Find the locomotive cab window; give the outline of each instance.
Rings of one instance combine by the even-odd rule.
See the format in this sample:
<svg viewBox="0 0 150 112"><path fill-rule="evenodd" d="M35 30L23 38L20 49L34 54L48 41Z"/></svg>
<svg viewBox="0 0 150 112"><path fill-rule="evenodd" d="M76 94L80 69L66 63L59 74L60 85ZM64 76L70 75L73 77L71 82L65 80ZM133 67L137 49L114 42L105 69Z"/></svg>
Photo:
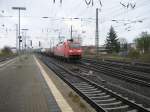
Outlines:
<svg viewBox="0 0 150 112"><path fill-rule="evenodd" d="M81 47L80 44L71 43L70 46L70 48L80 48Z"/></svg>

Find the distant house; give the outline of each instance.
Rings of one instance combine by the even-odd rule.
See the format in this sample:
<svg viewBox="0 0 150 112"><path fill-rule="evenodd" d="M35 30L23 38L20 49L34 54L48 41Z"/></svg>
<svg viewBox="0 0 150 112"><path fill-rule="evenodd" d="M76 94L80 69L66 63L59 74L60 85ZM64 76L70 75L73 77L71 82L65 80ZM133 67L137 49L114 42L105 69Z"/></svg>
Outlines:
<svg viewBox="0 0 150 112"><path fill-rule="evenodd" d="M120 50L119 55L123 56L127 56L130 50L133 49L137 49L136 44L134 43L128 43L127 45L127 49L126 50L124 49L125 50ZM121 45L120 47L122 47Z"/></svg>
<svg viewBox="0 0 150 112"><path fill-rule="evenodd" d="M132 49L137 49L136 46L136 44L134 43L129 43L128 45L128 49L134 48Z"/></svg>

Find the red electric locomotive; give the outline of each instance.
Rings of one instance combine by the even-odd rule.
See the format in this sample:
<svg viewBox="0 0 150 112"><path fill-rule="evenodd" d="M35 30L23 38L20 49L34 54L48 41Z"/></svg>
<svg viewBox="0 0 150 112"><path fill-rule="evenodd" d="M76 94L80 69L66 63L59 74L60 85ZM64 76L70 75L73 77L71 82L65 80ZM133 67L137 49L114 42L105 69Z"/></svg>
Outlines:
<svg viewBox="0 0 150 112"><path fill-rule="evenodd" d="M82 51L81 47L80 42L74 41L73 39L69 39L71 40L68 40L64 42L62 42L56 45L56 47L54 47L54 56L63 57L61 58L70 59L81 59L82 55Z"/></svg>

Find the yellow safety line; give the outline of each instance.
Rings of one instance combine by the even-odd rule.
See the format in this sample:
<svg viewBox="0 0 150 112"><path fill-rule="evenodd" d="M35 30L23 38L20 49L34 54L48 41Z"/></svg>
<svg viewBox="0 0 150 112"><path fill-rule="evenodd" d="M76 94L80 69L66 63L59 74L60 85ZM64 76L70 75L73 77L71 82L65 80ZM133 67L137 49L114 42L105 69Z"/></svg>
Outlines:
<svg viewBox="0 0 150 112"><path fill-rule="evenodd" d="M56 101L62 112L74 112L68 103L60 92L56 87L56 86L48 75L43 68L34 55L34 58L43 76L45 80L53 95Z"/></svg>

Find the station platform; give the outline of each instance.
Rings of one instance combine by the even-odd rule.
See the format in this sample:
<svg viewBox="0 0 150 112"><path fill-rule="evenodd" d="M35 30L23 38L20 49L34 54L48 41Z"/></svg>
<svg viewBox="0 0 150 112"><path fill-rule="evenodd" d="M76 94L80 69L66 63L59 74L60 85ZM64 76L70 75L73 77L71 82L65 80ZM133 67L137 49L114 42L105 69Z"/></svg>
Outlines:
<svg viewBox="0 0 150 112"><path fill-rule="evenodd" d="M12 59L7 62L3 63L0 63L0 112L73 112L73 110L72 109L61 95L61 93L59 93L59 91L55 86L44 70L35 56L29 55L31 56L23 56Z"/></svg>

